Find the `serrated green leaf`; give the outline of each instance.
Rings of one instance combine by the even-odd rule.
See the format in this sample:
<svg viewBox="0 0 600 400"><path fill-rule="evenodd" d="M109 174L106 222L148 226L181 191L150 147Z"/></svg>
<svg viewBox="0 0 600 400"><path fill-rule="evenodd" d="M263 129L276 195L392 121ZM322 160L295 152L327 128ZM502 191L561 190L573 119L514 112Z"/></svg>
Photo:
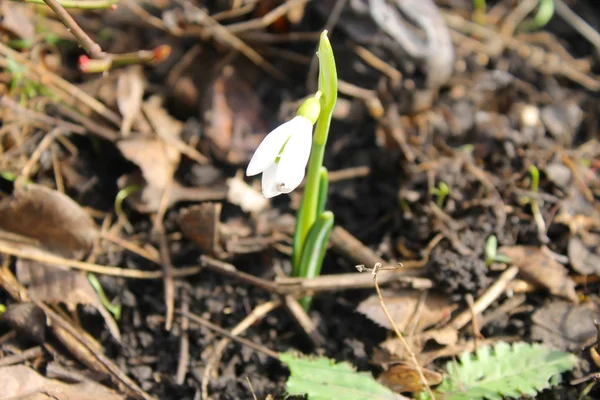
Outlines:
<svg viewBox="0 0 600 400"><path fill-rule="evenodd" d="M339 363L324 357L313 358L299 356L293 353L279 353L279 359L288 366L291 372L286 384L288 395L308 395L308 400L329 400L333 399L356 400L396 400L404 398L376 382L370 373L357 372L351 364L345 362Z"/></svg>
<svg viewBox="0 0 600 400"><path fill-rule="evenodd" d="M551 378L574 367L578 361L576 356L566 352L556 351L539 344L530 344L522 342L511 344L500 342L492 346L483 346L474 353L466 353L461 356L459 363L449 362L446 367L448 374L436 391L444 394L444 399L453 400L477 400L481 399L500 400L504 397L518 398L524 395L535 396L538 392L551 386Z"/></svg>

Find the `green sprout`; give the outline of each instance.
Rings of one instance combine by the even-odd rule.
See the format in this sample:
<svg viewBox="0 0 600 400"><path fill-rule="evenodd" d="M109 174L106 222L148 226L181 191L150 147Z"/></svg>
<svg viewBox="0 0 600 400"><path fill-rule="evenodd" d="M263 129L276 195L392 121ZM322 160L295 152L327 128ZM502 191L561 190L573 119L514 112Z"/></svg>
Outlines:
<svg viewBox="0 0 600 400"><path fill-rule="evenodd" d="M539 179L540 175L539 171L537 167L533 165L529 166L529 170L531 177L531 183L530 188L533 193L537 192L539 188Z"/></svg>
<svg viewBox="0 0 600 400"><path fill-rule="evenodd" d="M497 251L498 244L497 239L495 235L490 235L487 240L485 247L485 260L487 267L496 262L499 263L505 263L511 262L509 258L501 254L498 254Z"/></svg>
<svg viewBox="0 0 600 400"><path fill-rule="evenodd" d="M487 7L486 4L486 0L473 0L473 4L474 8L473 18L476 22L484 24L485 20L485 16Z"/></svg>
<svg viewBox="0 0 600 400"><path fill-rule="evenodd" d="M122 308L121 304L113 304L108 298L102 287L102 286L96 275L92 273L88 273L87 277L90 283L95 290L98 294L103 305L114 317L118 321L121 316Z"/></svg>
<svg viewBox="0 0 600 400"><path fill-rule="evenodd" d="M546 224L543 217L540 206L541 199L537 199L533 197L523 196L518 201L523 206L530 205L533 217L538 229L538 237L541 242L547 243L549 240L545 233L546 229ZM536 166L532 165L529 168L531 178L530 187L530 193L537 193L539 189L540 172Z"/></svg>
<svg viewBox="0 0 600 400"><path fill-rule="evenodd" d="M8 171L3 171L1 172L0 173L0 177L8 181L14 182L17 179L18 175L12 172Z"/></svg>
<svg viewBox="0 0 600 400"><path fill-rule="evenodd" d="M527 32L537 30L543 28L552 18L554 14L555 5L554 4L554 0L540 0L538 10L534 17L521 22L518 27L517 30L521 32Z"/></svg>
<svg viewBox="0 0 600 400"><path fill-rule="evenodd" d="M436 202L437 206L441 208L443 205L446 198L450 193L450 189L446 183L442 181L438 185L438 187L433 189L432 193L436 198Z"/></svg>
<svg viewBox="0 0 600 400"><path fill-rule="evenodd" d="M137 185L129 185L119 191L115 197L114 208L118 218L120 220L124 223L125 227L128 231L132 231L133 229L122 207L123 203L127 197L140 190L141 190L141 186Z"/></svg>

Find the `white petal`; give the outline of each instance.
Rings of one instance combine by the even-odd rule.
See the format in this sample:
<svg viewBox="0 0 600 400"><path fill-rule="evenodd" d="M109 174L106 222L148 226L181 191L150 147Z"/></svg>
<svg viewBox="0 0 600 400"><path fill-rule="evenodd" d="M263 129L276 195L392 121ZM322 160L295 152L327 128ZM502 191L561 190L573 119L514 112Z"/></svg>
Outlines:
<svg viewBox="0 0 600 400"><path fill-rule="evenodd" d="M301 183L305 175L305 170L304 166L299 168L296 168L288 172L285 177L285 180L281 181L276 181L276 188L279 193L289 193L298 187Z"/></svg>
<svg viewBox="0 0 600 400"><path fill-rule="evenodd" d="M310 154L312 143L312 123L307 119L302 117L297 123L298 128L290 138L285 146L284 150L280 156L280 160L278 164L275 180L278 190L283 193L288 193L300 185L305 174L305 170Z"/></svg>
<svg viewBox="0 0 600 400"><path fill-rule="evenodd" d="M263 171L262 178L262 191L265 198L272 198L282 193L277 190L277 186L275 180L276 172L278 168L278 164L273 164Z"/></svg>
<svg viewBox="0 0 600 400"><path fill-rule="evenodd" d="M247 168L246 173L247 176L254 176L264 171L273 164L281 149L290 136L295 130L294 124L293 122L295 118L272 130L263 140L256 150Z"/></svg>

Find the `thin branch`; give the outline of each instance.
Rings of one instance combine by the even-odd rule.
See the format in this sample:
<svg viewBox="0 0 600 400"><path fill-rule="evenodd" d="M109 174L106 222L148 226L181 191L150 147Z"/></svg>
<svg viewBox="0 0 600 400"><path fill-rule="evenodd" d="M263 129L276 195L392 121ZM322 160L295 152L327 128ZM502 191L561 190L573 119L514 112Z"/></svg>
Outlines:
<svg viewBox="0 0 600 400"><path fill-rule="evenodd" d="M0 253L35 261L63 269L75 269L83 271L125 278L142 279L163 279L165 273L161 270L147 271L141 270L121 268L122 267L102 265L64 258L34 246L5 240L0 240ZM204 268L200 266L192 266L178 268L173 270L173 278L194 275L200 272Z"/></svg>
<svg viewBox="0 0 600 400"><path fill-rule="evenodd" d="M84 3L94 3L107 7L94 7L99 8L115 7L116 0L100 0L84 2L70 2L62 0L20 0L27 2L33 2L37 4L46 4L55 14L91 58L84 56L80 57L79 64L81 71L85 73L104 72L109 70L113 67L134 64L154 64L164 61L171 54L171 48L167 45L161 45L152 50L143 50L131 53L119 54L112 54L104 52L99 44L92 39L77 23L70 14L66 11L66 5L71 6L80 5ZM80 8L93 8L88 6Z"/></svg>
<svg viewBox="0 0 600 400"><path fill-rule="evenodd" d="M189 321L205 327L233 341L240 343L268 356L278 360L279 356L277 352L259 344L255 343L248 339L239 336L217 325L206 319L182 309L181 311L176 310L175 313L189 319Z"/></svg>
<svg viewBox="0 0 600 400"><path fill-rule="evenodd" d="M58 0L42 0L52 9L59 19L67 28L77 40L87 53L93 58L97 58L98 59L103 58L107 55L98 44L87 35L61 4Z"/></svg>
<svg viewBox="0 0 600 400"><path fill-rule="evenodd" d="M119 0L57 0L60 5L65 8L73 8L90 10L94 9L98 9L115 8ZM45 4L45 0L11 0L15 2L35 4Z"/></svg>

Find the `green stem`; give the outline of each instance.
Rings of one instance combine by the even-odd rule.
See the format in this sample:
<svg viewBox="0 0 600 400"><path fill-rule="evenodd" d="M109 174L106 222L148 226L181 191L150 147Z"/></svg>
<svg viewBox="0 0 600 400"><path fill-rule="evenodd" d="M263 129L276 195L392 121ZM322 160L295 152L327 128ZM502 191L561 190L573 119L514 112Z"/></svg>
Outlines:
<svg viewBox="0 0 600 400"><path fill-rule="evenodd" d="M311 153L309 161L304 194L298 214L295 236L293 262L293 271L298 274L300 270L300 262L306 237L318 216L320 182L321 168L323 164L325 149L334 108L337 100L337 93L338 89L336 65L332 47L327 36L327 30L321 34L318 52L319 60L319 86L321 109L315 128Z"/></svg>
<svg viewBox="0 0 600 400"><path fill-rule="evenodd" d="M319 196L317 206L317 215L322 215L325 210L326 205L328 197L328 190L329 184L328 177L328 173L326 168L322 166L320 169L319 186Z"/></svg>

